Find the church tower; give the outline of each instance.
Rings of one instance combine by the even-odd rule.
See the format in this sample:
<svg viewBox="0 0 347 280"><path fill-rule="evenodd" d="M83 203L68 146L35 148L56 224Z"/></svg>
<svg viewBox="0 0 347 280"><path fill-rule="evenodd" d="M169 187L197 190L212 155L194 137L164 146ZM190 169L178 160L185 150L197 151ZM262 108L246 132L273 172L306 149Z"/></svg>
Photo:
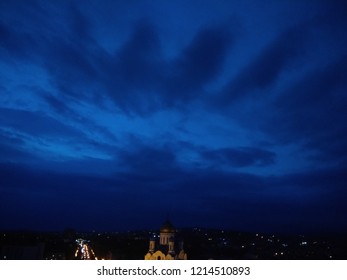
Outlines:
<svg viewBox="0 0 347 280"><path fill-rule="evenodd" d="M170 238L174 238L175 236L175 229L169 220L167 220L162 226L160 229L160 245L168 245L169 243Z"/></svg>
<svg viewBox="0 0 347 280"><path fill-rule="evenodd" d="M145 260L179 260L177 259L186 260L188 255L184 252L183 246L183 242L177 242L176 237L175 239L176 230L168 219L162 226L160 230L159 240L157 241L155 237L151 237L149 244L149 248L148 252L145 256Z"/></svg>

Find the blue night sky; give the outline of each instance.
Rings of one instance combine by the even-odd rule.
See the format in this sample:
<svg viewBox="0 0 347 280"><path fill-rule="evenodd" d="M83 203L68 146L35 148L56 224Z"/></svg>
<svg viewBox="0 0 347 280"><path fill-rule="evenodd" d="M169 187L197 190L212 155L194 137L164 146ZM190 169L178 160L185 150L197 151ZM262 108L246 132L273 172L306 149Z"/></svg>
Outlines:
<svg viewBox="0 0 347 280"><path fill-rule="evenodd" d="M247 0L173 1L150 0L144 1L12 1L0 0L0 228L7 229L59 230L70 227L80 230L117 230L158 228L168 215L177 227L195 226L254 231L331 232L347 230L347 6L344 1Z"/></svg>

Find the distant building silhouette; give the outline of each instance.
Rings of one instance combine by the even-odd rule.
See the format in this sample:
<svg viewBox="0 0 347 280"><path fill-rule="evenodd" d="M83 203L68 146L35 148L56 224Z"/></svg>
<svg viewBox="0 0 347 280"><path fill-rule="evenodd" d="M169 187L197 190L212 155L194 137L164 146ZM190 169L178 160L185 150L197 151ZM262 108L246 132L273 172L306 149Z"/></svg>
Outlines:
<svg viewBox="0 0 347 280"><path fill-rule="evenodd" d="M149 249L147 253L144 258L146 260L187 260L187 255L183 248L183 241L181 240L179 241L175 236L176 230L169 220L167 220L160 229L160 234L159 239L155 236L151 236L149 243Z"/></svg>
<svg viewBox="0 0 347 280"><path fill-rule="evenodd" d="M44 247L44 243L37 243L39 244L32 245L28 245L24 246L20 245L9 245L3 246L1 254L1 258L3 259L12 260L42 260L43 258Z"/></svg>

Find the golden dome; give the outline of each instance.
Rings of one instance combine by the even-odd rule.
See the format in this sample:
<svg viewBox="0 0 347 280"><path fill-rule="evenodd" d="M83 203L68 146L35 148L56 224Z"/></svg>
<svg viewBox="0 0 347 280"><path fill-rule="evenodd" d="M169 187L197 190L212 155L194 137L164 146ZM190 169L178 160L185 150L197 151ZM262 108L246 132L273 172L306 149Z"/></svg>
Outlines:
<svg viewBox="0 0 347 280"><path fill-rule="evenodd" d="M161 233L173 233L175 232L175 228L174 227L168 219L161 227L160 230Z"/></svg>

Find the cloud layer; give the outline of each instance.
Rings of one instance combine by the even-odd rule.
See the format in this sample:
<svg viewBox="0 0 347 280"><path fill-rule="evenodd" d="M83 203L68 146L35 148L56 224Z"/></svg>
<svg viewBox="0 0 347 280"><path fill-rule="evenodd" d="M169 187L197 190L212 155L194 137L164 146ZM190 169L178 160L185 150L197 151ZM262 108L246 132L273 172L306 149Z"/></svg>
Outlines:
<svg viewBox="0 0 347 280"><path fill-rule="evenodd" d="M347 191L344 185L347 159L346 94L347 57L345 32L347 21L343 13L344 4L337 1L330 3L276 3L259 7L257 2L249 0L249 6L231 1L216 3L206 1L199 6L196 2L168 4L156 0L148 6L136 1L132 5L107 1L101 5L81 2L7 1L0 4L0 140L0 189L4 202L0 207L4 228L40 228L49 229L70 226L82 229L100 228L104 229L157 227L168 211L176 224L184 226L208 226L252 230L279 231L341 231L346 229ZM71 212L82 218L76 224L71 217ZM154 217L153 224L146 223L149 216ZM117 224L108 225L111 217Z"/></svg>

